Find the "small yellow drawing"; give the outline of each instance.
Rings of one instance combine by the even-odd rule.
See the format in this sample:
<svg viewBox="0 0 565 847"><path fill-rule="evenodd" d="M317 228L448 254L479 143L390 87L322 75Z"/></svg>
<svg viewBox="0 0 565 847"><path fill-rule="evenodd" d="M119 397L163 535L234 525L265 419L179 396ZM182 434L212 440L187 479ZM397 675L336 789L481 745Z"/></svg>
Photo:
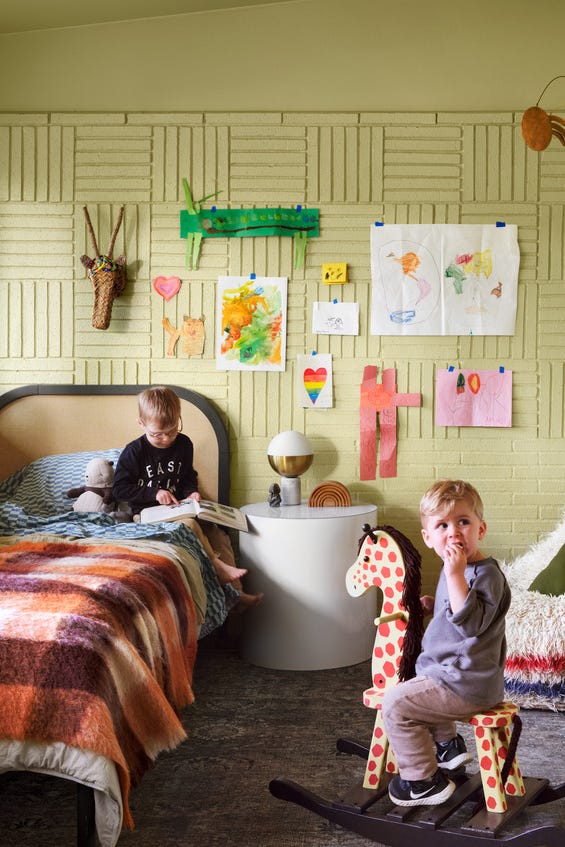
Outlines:
<svg viewBox="0 0 565 847"><path fill-rule="evenodd" d="M347 263L324 263L322 266L322 276L324 284L339 284L348 282L347 275Z"/></svg>

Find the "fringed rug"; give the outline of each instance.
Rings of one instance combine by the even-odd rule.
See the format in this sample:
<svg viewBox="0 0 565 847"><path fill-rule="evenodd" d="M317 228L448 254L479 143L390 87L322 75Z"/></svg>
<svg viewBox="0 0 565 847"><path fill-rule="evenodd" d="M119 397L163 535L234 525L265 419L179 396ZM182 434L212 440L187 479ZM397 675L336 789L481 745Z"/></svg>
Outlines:
<svg viewBox="0 0 565 847"><path fill-rule="evenodd" d="M553 596L530 590L531 583L549 564L565 543L565 514L556 529L511 563L501 563L512 592L512 602L507 616L506 627L508 651L505 673L505 694L508 699L525 708L551 709L557 711L565 710L565 594Z"/></svg>

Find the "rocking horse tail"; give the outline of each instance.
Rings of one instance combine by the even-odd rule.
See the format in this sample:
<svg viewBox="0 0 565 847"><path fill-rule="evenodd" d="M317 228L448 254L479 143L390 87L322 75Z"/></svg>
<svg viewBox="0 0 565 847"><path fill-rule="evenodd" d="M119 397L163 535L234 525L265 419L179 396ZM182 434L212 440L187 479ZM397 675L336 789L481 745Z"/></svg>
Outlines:
<svg viewBox="0 0 565 847"><path fill-rule="evenodd" d="M424 615L420 600L421 590L421 555L408 538L395 528L388 526L379 526L377 529L388 533L399 546L403 556L405 571L402 600L403 605L408 613L408 624L405 634L401 659L398 674L399 681L404 681L415 676L415 667L416 661L421 651L421 645L424 629Z"/></svg>

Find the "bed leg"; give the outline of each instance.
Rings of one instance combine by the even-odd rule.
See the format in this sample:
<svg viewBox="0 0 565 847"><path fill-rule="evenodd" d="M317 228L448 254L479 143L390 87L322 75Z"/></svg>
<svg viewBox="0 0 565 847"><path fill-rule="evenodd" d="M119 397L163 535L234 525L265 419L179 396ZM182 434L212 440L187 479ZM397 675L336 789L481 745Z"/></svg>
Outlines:
<svg viewBox="0 0 565 847"><path fill-rule="evenodd" d="M95 823L95 807L94 790L90 787L77 783L77 847L96 847L97 843Z"/></svg>

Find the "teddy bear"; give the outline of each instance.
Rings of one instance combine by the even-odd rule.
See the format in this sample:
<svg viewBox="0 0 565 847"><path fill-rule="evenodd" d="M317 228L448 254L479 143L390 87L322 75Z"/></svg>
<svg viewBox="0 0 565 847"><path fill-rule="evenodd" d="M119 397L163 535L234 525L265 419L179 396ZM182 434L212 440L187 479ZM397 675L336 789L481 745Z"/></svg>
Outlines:
<svg viewBox="0 0 565 847"><path fill-rule="evenodd" d="M114 474L113 462L103 458L93 458L88 462L85 472L85 485L69 489L66 496L70 498L78 498L74 504L73 510L77 512L102 512L108 514L114 514L118 507L112 493Z"/></svg>

